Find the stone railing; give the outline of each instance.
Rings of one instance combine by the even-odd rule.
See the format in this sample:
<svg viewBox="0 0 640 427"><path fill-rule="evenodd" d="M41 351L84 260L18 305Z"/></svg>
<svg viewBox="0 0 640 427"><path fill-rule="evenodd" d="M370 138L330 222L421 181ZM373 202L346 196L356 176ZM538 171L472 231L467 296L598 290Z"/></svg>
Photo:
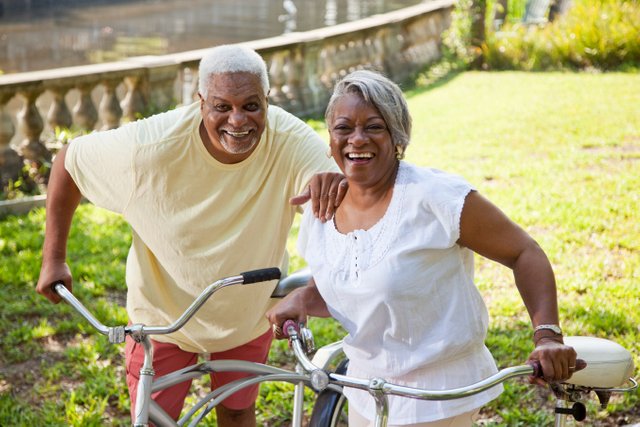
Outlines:
<svg viewBox="0 0 640 427"><path fill-rule="evenodd" d="M206 50L196 50L171 55L138 57L116 62L0 76L0 182L3 186L18 175L26 162L36 165L49 162L56 147L51 138L56 128L68 128L86 130L117 128L122 122L134 120L151 112L162 111L174 105L192 102L197 92L197 70L200 58ZM435 0L411 7L361 20L316 30L253 41L245 43L263 56L268 66L271 84L270 102L281 106L295 114L306 117L323 113L331 89L338 78L355 69L367 68L380 70L397 82L402 82L438 58L440 54L441 33L449 26L454 0Z"/></svg>

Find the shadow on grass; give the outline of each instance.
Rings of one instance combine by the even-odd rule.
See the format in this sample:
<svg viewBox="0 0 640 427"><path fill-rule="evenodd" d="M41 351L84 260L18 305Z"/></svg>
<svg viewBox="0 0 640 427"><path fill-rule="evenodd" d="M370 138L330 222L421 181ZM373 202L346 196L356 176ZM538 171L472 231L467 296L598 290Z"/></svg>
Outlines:
<svg viewBox="0 0 640 427"><path fill-rule="evenodd" d="M402 85L403 92L407 98L419 95L424 93L441 87L449 83L467 70L458 67L457 69L452 69L441 75L435 76L428 76L429 69L423 72L411 79L409 83Z"/></svg>

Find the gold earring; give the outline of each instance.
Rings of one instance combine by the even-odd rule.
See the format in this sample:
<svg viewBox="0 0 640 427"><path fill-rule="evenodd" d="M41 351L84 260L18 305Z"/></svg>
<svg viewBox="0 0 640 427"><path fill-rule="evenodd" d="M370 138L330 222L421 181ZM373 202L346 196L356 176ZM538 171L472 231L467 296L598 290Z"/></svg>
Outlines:
<svg viewBox="0 0 640 427"><path fill-rule="evenodd" d="M331 149L330 146L325 154L327 158L331 158L332 156Z"/></svg>
<svg viewBox="0 0 640 427"><path fill-rule="evenodd" d="M404 157L404 148L403 148L400 146L396 146L396 159L398 160L402 160Z"/></svg>

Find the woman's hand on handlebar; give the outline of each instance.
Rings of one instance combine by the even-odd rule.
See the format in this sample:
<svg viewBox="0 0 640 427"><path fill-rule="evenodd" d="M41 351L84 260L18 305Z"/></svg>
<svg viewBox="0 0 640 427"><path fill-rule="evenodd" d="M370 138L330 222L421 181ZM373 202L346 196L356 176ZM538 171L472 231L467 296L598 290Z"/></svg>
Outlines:
<svg viewBox="0 0 640 427"><path fill-rule="evenodd" d="M560 382L569 379L573 373L584 368L586 366L583 361L577 361L577 353L573 348L558 341L543 338L539 340L534 350L530 355L528 361L538 361L541 367L543 375L542 378L530 377L530 382L545 386L547 382Z"/></svg>
<svg viewBox="0 0 640 427"><path fill-rule="evenodd" d="M283 339L287 337L283 330L283 325L286 320L292 320L298 324L306 324L307 316L322 317L331 317L325 302L316 287L313 277L305 287L294 290L275 306L268 311L265 315L268 320L272 325L275 339Z"/></svg>
<svg viewBox="0 0 640 427"><path fill-rule="evenodd" d="M283 332L283 325L285 321L292 320L299 324L301 323L306 324L307 316L303 292L301 292L304 288L302 289L298 289L292 292L283 299L275 306L269 310L265 315L268 320L271 324L273 329L274 338L279 339L284 339L289 337Z"/></svg>
<svg viewBox="0 0 640 427"><path fill-rule="evenodd" d="M64 262L43 262L41 269L40 274L36 288L36 291L54 303L59 303L61 299L53 288L54 283L61 282L72 292L72 276L68 265Z"/></svg>

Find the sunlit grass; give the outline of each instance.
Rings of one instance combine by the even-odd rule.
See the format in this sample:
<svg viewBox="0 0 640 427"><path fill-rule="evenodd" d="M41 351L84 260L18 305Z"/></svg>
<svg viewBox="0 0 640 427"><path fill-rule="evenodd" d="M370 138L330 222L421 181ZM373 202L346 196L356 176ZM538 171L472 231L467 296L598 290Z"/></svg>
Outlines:
<svg viewBox="0 0 640 427"><path fill-rule="evenodd" d="M462 175L534 236L552 260L558 283L562 324L567 334L599 336L615 340L630 350L640 365L640 316L638 312L640 267L640 195L640 75L632 74L469 73L460 74L441 86L414 89L408 94L415 130L406 160L421 165L439 168ZM39 270L44 218L42 209L23 216L0 220L0 290L2 294L0 360L0 425L129 425L122 348L109 345L104 337L95 335L66 305L52 305L34 292ZM69 245L69 262L76 280L76 294L107 324L125 323L124 298L124 262L130 242L129 228L120 218L89 205L82 205L75 220ZM491 319L488 344L500 366L522 362L532 348L530 324L508 269L478 258L475 279L490 309ZM551 417L549 395L517 381L482 413L485 425L549 425ZM264 387L258 406L260 424L281 425L290 419L292 386L276 384ZM640 417L629 410L639 402L637 394L612 400L607 412L589 407L590 425L640 422ZM320 345L341 337L341 330L331 320L314 320L311 324ZM270 357L274 364L290 364L292 357L284 343L275 343ZM296 225L289 241L292 271L305 264L295 253ZM316 129L326 138L321 122L315 122Z"/></svg>

